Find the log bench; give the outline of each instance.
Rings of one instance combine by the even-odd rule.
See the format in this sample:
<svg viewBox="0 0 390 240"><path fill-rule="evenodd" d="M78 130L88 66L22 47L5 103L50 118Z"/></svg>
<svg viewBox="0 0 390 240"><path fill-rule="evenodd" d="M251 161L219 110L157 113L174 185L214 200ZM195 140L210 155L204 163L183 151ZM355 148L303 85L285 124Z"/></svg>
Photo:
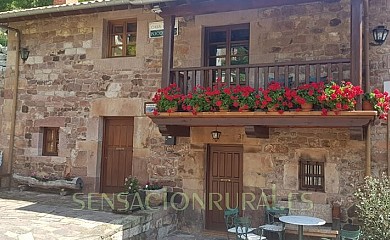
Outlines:
<svg viewBox="0 0 390 240"><path fill-rule="evenodd" d="M337 239L339 232L338 230L332 230L330 226L304 226L303 231L304 229L304 236L309 236L326 238ZM286 227L286 233L290 234L294 234L297 235L298 233L297 226L287 224Z"/></svg>
<svg viewBox="0 0 390 240"><path fill-rule="evenodd" d="M79 177L72 178L71 180L67 180L63 179L47 181L42 181L35 178L31 177L22 176L17 174L13 174L13 179L19 184L18 186L21 191L26 190L29 188L37 188L51 190L59 190L60 195L67 195L73 192L82 190L84 184L82 179Z"/></svg>

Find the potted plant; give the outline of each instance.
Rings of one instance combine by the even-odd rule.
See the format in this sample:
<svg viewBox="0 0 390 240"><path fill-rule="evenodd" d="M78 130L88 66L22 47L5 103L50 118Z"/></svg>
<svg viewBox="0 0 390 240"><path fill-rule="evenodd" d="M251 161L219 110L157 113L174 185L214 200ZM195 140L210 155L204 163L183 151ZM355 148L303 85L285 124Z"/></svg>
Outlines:
<svg viewBox="0 0 390 240"><path fill-rule="evenodd" d="M313 107L314 105L318 105L319 103L318 97L322 94L324 88L324 84L322 83L307 83L309 84L304 84L298 87L298 88L294 97L294 102L299 105L302 111L310 111Z"/></svg>
<svg viewBox="0 0 390 240"><path fill-rule="evenodd" d="M283 88L279 82L274 82L270 84L269 84L268 88L264 90L260 89L262 96L261 106L259 106L263 109L267 109L269 111L279 111L280 113L293 107L293 105L292 100L294 95L294 91L290 89L286 88Z"/></svg>
<svg viewBox="0 0 390 240"><path fill-rule="evenodd" d="M151 183L147 182L145 186L142 190L145 194L145 207L147 208L156 207L163 204L164 200L166 199L167 189L165 188L161 185L156 182Z"/></svg>
<svg viewBox="0 0 390 240"><path fill-rule="evenodd" d="M129 211L133 211L138 210L145 207L143 205L145 200L145 196L144 193L140 192L139 182L137 178L130 175L130 176L126 177L125 179L124 188L124 192L118 193L115 199L114 200L113 208L113 212L118 213L128 213Z"/></svg>
<svg viewBox="0 0 390 240"><path fill-rule="evenodd" d="M245 111L254 110L256 107L256 98L255 89L249 86L243 86L237 85L233 90L233 104L239 107L239 111Z"/></svg>
<svg viewBox="0 0 390 240"><path fill-rule="evenodd" d="M178 107L182 99L182 95L180 91L180 90L175 83L174 83L165 88L158 89L157 93L155 95L152 100L157 106L157 110L156 108L155 113L160 112L167 112L169 113L178 111Z"/></svg>
<svg viewBox="0 0 390 240"><path fill-rule="evenodd" d="M216 94L217 96L217 91L213 91L212 89L208 88L201 87L197 87L193 92L188 94L182 98L182 108L187 111L189 111L195 114L198 112L204 112L215 111L214 102L214 98Z"/></svg>
<svg viewBox="0 0 390 240"><path fill-rule="evenodd" d="M333 82L328 83L330 84L326 84L322 95L318 97L318 99L323 108L323 112L328 110L343 111L354 110L356 105L356 97L363 94L363 92L360 86L354 86L349 82L344 83L344 82L339 85Z"/></svg>
<svg viewBox="0 0 390 240"><path fill-rule="evenodd" d="M378 112L380 120L381 119L387 119L390 106L390 97L388 93L387 92L383 92L383 93L377 89L376 89L371 92L363 94L363 110L374 110Z"/></svg>
<svg viewBox="0 0 390 240"><path fill-rule="evenodd" d="M233 92L232 88L225 85L220 85L219 89L218 87L218 93L220 94L216 94L214 97L214 103L220 112L225 111L229 111L230 109L233 105L233 99L235 98L232 98L233 94Z"/></svg>

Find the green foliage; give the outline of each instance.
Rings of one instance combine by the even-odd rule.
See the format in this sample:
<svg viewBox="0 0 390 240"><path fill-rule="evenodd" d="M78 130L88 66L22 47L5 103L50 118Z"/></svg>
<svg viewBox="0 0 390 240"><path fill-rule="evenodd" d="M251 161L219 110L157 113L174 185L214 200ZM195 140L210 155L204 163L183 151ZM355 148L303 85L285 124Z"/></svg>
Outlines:
<svg viewBox="0 0 390 240"><path fill-rule="evenodd" d="M376 240L390 239L390 178L384 175L380 178L368 177L365 178L365 181L356 192L355 195L358 201L356 205L360 221L363 223L362 229L363 239Z"/></svg>
<svg viewBox="0 0 390 240"><path fill-rule="evenodd" d="M3 46L7 46L7 36L5 32L2 32L0 29L0 45Z"/></svg>
<svg viewBox="0 0 390 240"><path fill-rule="evenodd" d="M125 180L124 188L125 192L132 194L130 193L135 193L139 191L139 180L137 178L130 175L126 178L125 179Z"/></svg>
<svg viewBox="0 0 390 240"><path fill-rule="evenodd" d="M0 12L4 11L8 11L18 9L24 9L38 7L51 5L52 4L52 0L1 0L0 3Z"/></svg>
<svg viewBox="0 0 390 240"><path fill-rule="evenodd" d="M163 189L161 188L163 187L156 182L152 182L154 183L147 182L147 183L144 188L144 190L156 190Z"/></svg>

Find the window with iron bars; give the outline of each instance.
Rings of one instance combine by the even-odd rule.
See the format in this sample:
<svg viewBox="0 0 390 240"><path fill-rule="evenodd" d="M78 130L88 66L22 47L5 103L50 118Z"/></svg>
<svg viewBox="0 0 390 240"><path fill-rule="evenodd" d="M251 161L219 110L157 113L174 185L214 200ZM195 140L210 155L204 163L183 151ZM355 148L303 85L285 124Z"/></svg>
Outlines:
<svg viewBox="0 0 390 240"><path fill-rule="evenodd" d="M300 161L299 174L299 190L314 191L325 192L325 173L324 162L306 161L301 160L303 161Z"/></svg>

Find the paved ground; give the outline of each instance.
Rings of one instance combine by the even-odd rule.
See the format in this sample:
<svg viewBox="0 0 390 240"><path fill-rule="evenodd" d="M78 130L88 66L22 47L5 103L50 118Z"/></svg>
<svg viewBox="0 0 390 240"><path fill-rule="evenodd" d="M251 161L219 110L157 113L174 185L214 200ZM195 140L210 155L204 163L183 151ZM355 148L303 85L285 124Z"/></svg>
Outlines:
<svg viewBox="0 0 390 240"><path fill-rule="evenodd" d="M93 240L98 239L102 240L115 239L113 236L120 231L124 223L131 222L138 218L137 213L130 215L113 214L110 208L101 203L102 201L92 197L90 201L87 201L88 197L79 195L75 201L72 196L61 196L57 194L33 192L26 191L22 192L16 191L0 191L0 240ZM200 235L193 235L185 233L175 232L162 240L223 240L227 237L223 234L218 235L207 233ZM296 240L296 236L286 236L286 240ZM268 237L269 240L276 240L277 238L272 238ZM80 209L84 202L84 209Z"/></svg>
<svg viewBox="0 0 390 240"><path fill-rule="evenodd" d="M78 197L78 202L73 201L72 196L61 196L57 194L31 192L7 191L5 192L0 192L0 240L76 240L109 239L122 228L122 223L130 221L138 216L115 214L111 213L107 207L102 206L101 202L97 201L90 201L90 207L96 210L88 210L88 202L85 197ZM196 236L178 232L164 239L165 240L221 240L227 238L221 237ZM82 201L87 209L80 210L81 206ZM98 209L103 211L96 211Z"/></svg>

